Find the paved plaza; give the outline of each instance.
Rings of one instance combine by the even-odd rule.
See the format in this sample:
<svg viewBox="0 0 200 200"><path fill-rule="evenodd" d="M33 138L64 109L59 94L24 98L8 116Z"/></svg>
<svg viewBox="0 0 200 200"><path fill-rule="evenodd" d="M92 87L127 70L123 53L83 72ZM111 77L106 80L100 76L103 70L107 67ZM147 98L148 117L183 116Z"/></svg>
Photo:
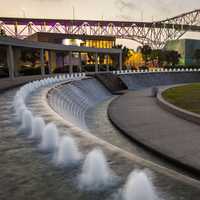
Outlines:
<svg viewBox="0 0 200 200"><path fill-rule="evenodd" d="M176 163L181 164L191 170L199 174L200 166L200 147L199 143L200 139L200 126L177 117L174 115L162 109L156 102L156 98L150 97L150 90L143 90L139 91L131 91L113 101L109 109L109 114L114 124L118 126L124 133L134 140L144 145L154 151L176 162Z"/></svg>

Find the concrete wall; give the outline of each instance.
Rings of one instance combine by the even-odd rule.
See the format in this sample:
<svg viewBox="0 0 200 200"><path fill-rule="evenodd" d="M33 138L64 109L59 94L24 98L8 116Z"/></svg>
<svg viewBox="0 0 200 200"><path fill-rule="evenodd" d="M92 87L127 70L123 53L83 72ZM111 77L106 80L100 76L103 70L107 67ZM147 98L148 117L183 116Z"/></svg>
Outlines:
<svg viewBox="0 0 200 200"><path fill-rule="evenodd" d="M111 93L116 94L114 93L119 93L119 91L126 90L127 88L126 86L117 75L110 73L103 73L99 74L95 74L94 77L102 83Z"/></svg>
<svg viewBox="0 0 200 200"><path fill-rule="evenodd" d="M179 84L183 83L200 82L200 72L172 72L170 73L166 72L164 73L147 73L129 74L119 75L119 76L121 79L126 85L130 90L141 89L154 86L165 85Z"/></svg>

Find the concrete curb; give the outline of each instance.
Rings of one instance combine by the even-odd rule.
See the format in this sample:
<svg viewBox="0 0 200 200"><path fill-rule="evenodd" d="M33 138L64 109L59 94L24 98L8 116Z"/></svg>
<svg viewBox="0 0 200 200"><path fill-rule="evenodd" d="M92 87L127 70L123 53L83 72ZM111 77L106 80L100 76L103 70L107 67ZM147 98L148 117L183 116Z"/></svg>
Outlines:
<svg viewBox="0 0 200 200"><path fill-rule="evenodd" d="M162 97L162 93L168 89L172 87L169 87L162 90L159 90L157 96L157 102L160 107L173 114L177 116L178 117L183 118L183 119L197 124L200 125L200 115L186 110L178 107L168 102Z"/></svg>
<svg viewBox="0 0 200 200"><path fill-rule="evenodd" d="M0 91L1 93L6 91L6 90L15 88L25 84L32 81L39 80L43 78L51 77L48 75L44 76L38 75L34 75L32 76L26 76L16 77L15 79L5 78L0 79Z"/></svg>
<svg viewBox="0 0 200 200"><path fill-rule="evenodd" d="M198 177L199 180L200 176L200 170L198 167L190 165L189 163L185 163L183 160L177 159L173 156L169 155L168 152L166 152L161 149L157 146L150 144L149 141L148 141L136 134L133 136L127 129L122 126L117 122L120 120L121 116L119 116L115 115L112 111L113 110L115 106L115 102L119 100L121 96L120 96L111 101L110 103L107 110L107 114L109 119L113 125L114 126L125 136L142 147L146 150L149 151L154 154L161 158L166 160L177 167L182 168L182 170L184 170Z"/></svg>

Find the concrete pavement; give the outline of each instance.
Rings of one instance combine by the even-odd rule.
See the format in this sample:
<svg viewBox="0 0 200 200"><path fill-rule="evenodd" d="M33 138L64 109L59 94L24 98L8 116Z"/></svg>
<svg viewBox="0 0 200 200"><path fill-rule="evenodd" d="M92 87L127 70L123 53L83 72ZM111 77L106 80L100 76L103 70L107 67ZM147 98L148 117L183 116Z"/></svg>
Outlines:
<svg viewBox="0 0 200 200"><path fill-rule="evenodd" d="M151 97L150 94L151 94L150 90L146 89L147 90L135 91L131 91L120 97L114 100L110 105L108 111L109 116L112 122L126 135L144 146L160 155L193 172L200 175L200 126L191 122L185 120L177 117L158 106L156 102L156 98Z"/></svg>

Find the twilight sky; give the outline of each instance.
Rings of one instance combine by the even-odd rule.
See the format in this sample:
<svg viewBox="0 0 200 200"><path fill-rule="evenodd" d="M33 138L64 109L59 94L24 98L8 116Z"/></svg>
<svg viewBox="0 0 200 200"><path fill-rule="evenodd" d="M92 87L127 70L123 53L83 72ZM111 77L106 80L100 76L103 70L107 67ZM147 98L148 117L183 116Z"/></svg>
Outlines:
<svg viewBox="0 0 200 200"><path fill-rule="evenodd" d="M73 19L73 6L75 11L75 19L93 19L116 20L132 20L139 21L143 20L145 21L158 20L166 18L180 14L189 11L196 9L200 9L200 0L0 0L1 5L0 10L0 16L5 17L17 17L50 18L56 18ZM186 34L185 37L189 37L200 38L200 34ZM130 41L128 43L126 40L125 44L130 46L132 45Z"/></svg>

